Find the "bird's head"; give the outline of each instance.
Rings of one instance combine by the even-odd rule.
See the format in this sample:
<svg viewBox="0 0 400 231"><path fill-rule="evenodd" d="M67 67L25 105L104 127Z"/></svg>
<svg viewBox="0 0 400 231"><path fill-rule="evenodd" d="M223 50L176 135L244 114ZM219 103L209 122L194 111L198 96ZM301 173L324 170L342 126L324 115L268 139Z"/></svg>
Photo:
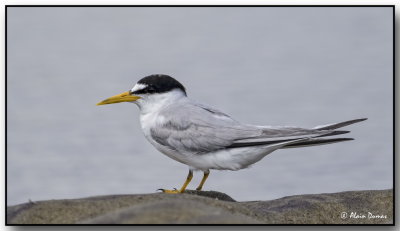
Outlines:
<svg viewBox="0 0 400 231"><path fill-rule="evenodd" d="M167 75L156 74L145 77L138 81L132 89L126 92L113 96L102 101L96 104L99 105L110 104L124 102L131 102L136 104L140 107L146 104L150 104L160 102L167 99L173 99L179 97L186 97L186 91L183 85L179 82L173 78Z"/></svg>

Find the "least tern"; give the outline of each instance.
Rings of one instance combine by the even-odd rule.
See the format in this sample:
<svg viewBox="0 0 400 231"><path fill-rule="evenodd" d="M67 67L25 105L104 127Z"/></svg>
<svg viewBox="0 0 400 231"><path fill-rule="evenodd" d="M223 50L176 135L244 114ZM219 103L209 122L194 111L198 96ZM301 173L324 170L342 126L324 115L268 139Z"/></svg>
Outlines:
<svg viewBox="0 0 400 231"><path fill-rule="evenodd" d="M237 170L245 168L259 161L268 154L278 149L320 145L352 140L352 138L327 138L325 137L343 134L349 132L336 129L365 120L366 118L319 126L312 128L307 128L284 126L259 126L240 123L228 115L216 109L198 103L187 97L185 87L171 76L158 74L145 77L138 81L132 89L128 91L101 101L97 105L127 102L135 103L140 108L140 121L143 132L148 141L159 151L173 159L189 166L189 173L183 185L179 190L175 189L171 190L161 189L164 193L183 193L192 178L194 170L201 170L205 174L196 190L201 190L209 174L210 169L223 170Z"/></svg>

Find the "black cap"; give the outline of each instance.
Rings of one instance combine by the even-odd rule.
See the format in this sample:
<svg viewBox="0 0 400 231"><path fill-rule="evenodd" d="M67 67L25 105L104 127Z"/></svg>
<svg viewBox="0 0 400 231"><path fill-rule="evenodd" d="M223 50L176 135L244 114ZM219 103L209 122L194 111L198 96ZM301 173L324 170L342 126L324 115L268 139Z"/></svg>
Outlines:
<svg viewBox="0 0 400 231"><path fill-rule="evenodd" d="M134 92L131 93L136 94L144 94L163 93L168 92L175 89L179 89L183 91L186 96L186 91L183 85L179 82L170 76L162 74L152 74L154 75L147 76L138 81L138 84L142 84L148 86L143 89L138 90Z"/></svg>

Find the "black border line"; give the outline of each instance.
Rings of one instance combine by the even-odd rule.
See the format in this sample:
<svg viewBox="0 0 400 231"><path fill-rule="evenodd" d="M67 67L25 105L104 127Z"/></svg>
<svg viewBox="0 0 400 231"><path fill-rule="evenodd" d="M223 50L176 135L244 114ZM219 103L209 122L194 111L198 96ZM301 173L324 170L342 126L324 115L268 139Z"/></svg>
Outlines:
<svg viewBox="0 0 400 231"><path fill-rule="evenodd" d="M49 227L60 226L90 226L94 227L107 226L395 226L396 220L395 213L396 203L395 196L396 192L395 177L395 130L395 92L396 88L395 73L395 15L395 5L5 5L5 205L5 226L45 226ZM393 223L391 224L283 224L207 224L104 224L100 225L96 224L23 224L9 224L7 220L7 9L12 7L88 7L152 7L223 7L227 8L236 7L286 7L284 8L293 7L320 7L324 8L333 7L341 7L345 8L354 7L392 7L393 21L393 79Z"/></svg>
<svg viewBox="0 0 400 231"><path fill-rule="evenodd" d="M396 173L395 166L396 160L395 156L396 150L396 144L395 146L396 138L395 140L396 134L396 106L395 108L396 102L396 76L396 70L395 65L396 67L396 60L395 62L396 56L396 45L395 40L396 42L395 36L396 38L395 21L395 6L393 6L393 10L392 12L393 16L393 20L392 24L393 28L392 30L393 36L393 68L393 119L393 169L393 219L393 224L394 226L396 221L395 211L396 197L395 199L396 191L395 178L396 176L395 171Z"/></svg>
<svg viewBox="0 0 400 231"><path fill-rule="evenodd" d="M284 7L286 8L291 7L346 7L344 8L353 7L393 7L396 5L219 5L183 5L179 4L175 5L91 5L83 4L81 5L4 5L7 7L230 7Z"/></svg>
<svg viewBox="0 0 400 231"><path fill-rule="evenodd" d="M7 7L5 7L5 44L4 42L5 48L5 58L4 62L5 68L5 79L4 77L5 85L4 87L5 91L5 103L4 107L5 121L4 120L5 131L4 135L5 135L5 180L5 219L7 219L7 184L7 158ZM7 225L7 220L5 220L5 225Z"/></svg>

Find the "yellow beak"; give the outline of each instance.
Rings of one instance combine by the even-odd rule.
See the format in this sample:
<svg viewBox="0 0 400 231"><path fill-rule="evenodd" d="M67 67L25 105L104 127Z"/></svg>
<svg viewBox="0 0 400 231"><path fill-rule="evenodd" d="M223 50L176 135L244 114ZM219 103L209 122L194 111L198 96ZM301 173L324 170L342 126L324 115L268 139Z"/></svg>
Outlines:
<svg viewBox="0 0 400 231"><path fill-rule="evenodd" d="M141 97L134 95L132 95L128 92L124 92L124 93L113 96L102 101L96 104L97 105L111 104L115 103L126 102L130 102L135 101Z"/></svg>

